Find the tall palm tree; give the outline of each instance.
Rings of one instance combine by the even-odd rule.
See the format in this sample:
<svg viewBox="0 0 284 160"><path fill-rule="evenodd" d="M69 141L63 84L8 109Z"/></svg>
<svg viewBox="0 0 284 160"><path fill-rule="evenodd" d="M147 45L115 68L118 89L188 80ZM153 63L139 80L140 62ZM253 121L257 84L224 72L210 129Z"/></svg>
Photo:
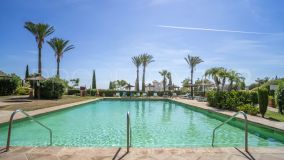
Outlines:
<svg viewBox="0 0 284 160"><path fill-rule="evenodd" d="M166 78L168 74L168 71L167 70L163 70L159 72L162 77L163 75L163 90L165 93L166 85L166 81L167 83Z"/></svg>
<svg viewBox="0 0 284 160"><path fill-rule="evenodd" d="M193 56L187 55L189 56L185 57L185 59L191 70L191 79L190 77L191 81L191 84L193 84L193 75L195 67L199 64L205 61L202 60L202 59L197 56ZM193 85L191 85L191 95L193 98Z"/></svg>
<svg viewBox="0 0 284 160"><path fill-rule="evenodd" d="M140 56L134 56L133 58L132 56L132 61L135 66L136 66L136 70L137 74L135 84L135 90L139 92L140 91L139 86L139 69L142 63Z"/></svg>
<svg viewBox="0 0 284 160"><path fill-rule="evenodd" d="M168 85L169 85L168 89L171 90L172 88L172 79L171 72L168 72L166 76L169 81Z"/></svg>
<svg viewBox="0 0 284 160"><path fill-rule="evenodd" d="M221 90L224 91L225 86L228 76L229 78L229 74L227 70L228 69L226 69L222 67L221 67L218 73L218 75L221 80Z"/></svg>
<svg viewBox="0 0 284 160"><path fill-rule="evenodd" d="M61 58L62 58L64 53L72 49L74 49L74 45L69 45L69 41L68 40L64 40L60 38L52 38L51 40L47 42L53 50L54 50L57 62L57 72L56 76L59 77L60 77L60 73L59 72L60 68L60 64Z"/></svg>
<svg viewBox="0 0 284 160"><path fill-rule="evenodd" d="M220 70L222 70L222 67L215 67L211 68L207 70L206 70L205 74L205 78L207 76L211 77L214 81L215 85L217 89L217 93L218 91L219 93L220 89L221 80L219 76Z"/></svg>
<svg viewBox="0 0 284 160"><path fill-rule="evenodd" d="M146 67L152 62L154 62L153 57L153 56L146 53L145 53L141 55L140 56L143 68L142 83L142 91L145 92L145 77Z"/></svg>
<svg viewBox="0 0 284 160"><path fill-rule="evenodd" d="M228 72L228 77L229 85L228 89L230 92L233 88L234 81L236 84L241 80L241 77L240 73L235 72L237 71L231 70L229 71Z"/></svg>
<svg viewBox="0 0 284 160"><path fill-rule="evenodd" d="M35 37L38 47L38 73L40 77L42 73L42 65L41 61L42 53L41 53L43 42L44 44L44 39L48 36L54 32L54 28L53 27L48 25L49 24L44 24L40 23L36 24L32 22L25 22L24 28L25 28L32 33Z"/></svg>

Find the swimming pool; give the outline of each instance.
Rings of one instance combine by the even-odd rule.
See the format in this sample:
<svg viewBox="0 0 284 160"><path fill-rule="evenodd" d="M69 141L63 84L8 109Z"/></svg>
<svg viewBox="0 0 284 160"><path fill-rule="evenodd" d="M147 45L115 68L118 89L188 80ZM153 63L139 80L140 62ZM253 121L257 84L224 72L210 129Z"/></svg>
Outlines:
<svg viewBox="0 0 284 160"><path fill-rule="evenodd" d="M121 147L126 146L126 112L130 111L132 134L132 147L211 147L212 133L214 128L227 118L215 113L209 113L197 108L167 100L101 100L62 110L35 117L35 118L53 130L53 146L72 146L105 147ZM29 120L21 120L14 123L11 141L11 146L45 146L49 144L49 133L43 128L37 124ZM239 120L235 120L229 125L225 125L216 131L215 146L229 147L244 146L244 131L237 126L242 124ZM267 129L249 124L250 133L249 134L249 146L264 146L268 147L277 146L284 146L283 136L270 136L264 133L271 132ZM0 137L1 145L4 146L6 142L8 125L0 126Z"/></svg>

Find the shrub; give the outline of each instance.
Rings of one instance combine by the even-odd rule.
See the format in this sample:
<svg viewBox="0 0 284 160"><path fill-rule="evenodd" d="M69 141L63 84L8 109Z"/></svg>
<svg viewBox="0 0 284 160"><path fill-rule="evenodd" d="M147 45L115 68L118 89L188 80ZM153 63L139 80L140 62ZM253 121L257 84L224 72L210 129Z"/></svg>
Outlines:
<svg viewBox="0 0 284 160"><path fill-rule="evenodd" d="M80 93L80 90L78 89L68 89L67 94L68 95L75 95Z"/></svg>
<svg viewBox="0 0 284 160"><path fill-rule="evenodd" d="M265 114L267 109L268 103L268 90L265 88L259 88L258 93L259 109L260 114L261 112L261 114L263 118Z"/></svg>
<svg viewBox="0 0 284 160"><path fill-rule="evenodd" d="M30 91L30 88L28 87L19 87L17 88L15 93L18 95L29 95Z"/></svg>
<svg viewBox="0 0 284 160"><path fill-rule="evenodd" d="M57 78L51 78L41 82L40 89L40 94L41 98L50 99L56 99L61 98L64 92L64 83L61 79Z"/></svg>
<svg viewBox="0 0 284 160"><path fill-rule="evenodd" d="M10 95L14 93L18 85L18 81L14 79L0 79L0 96L3 96Z"/></svg>
<svg viewBox="0 0 284 160"><path fill-rule="evenodd" d="M207 93L207 97L209 105L213 107L224 109L232 110L235 111L237 110L237 106L241 106L247 104L255 103L256 100L254 99L255 97L255 92L243 91L233 91L227 92L229 91L221 92L211 91Z"/></svg>
<svg viewBox="0 0 284 160"><path fill-rule="evenodd" d="M248 114L253 115L257 115L258 111L258 108L254 106L248 104L244 104L246 105L238 106L237 109L238 111L242 111Z"/></svg>
<svg viewBox="0 0 284 160"><path fill-rule="evenodd" d="M254 91L250 91L250 100L252 105L254 105L258 104L258 93Z"/></svg>

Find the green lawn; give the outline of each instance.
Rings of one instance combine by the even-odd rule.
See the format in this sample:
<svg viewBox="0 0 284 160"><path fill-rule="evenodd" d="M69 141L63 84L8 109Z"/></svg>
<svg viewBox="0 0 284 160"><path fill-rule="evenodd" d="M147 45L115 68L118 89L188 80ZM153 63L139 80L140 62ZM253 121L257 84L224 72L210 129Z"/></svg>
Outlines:
<svg viewBox="0 0 284 160"><path fill-rule="evenodd" d="M267 110L266 115L265 113L265 117L273 120L284 122L284 114L280 114L280 113Z"/></svg>

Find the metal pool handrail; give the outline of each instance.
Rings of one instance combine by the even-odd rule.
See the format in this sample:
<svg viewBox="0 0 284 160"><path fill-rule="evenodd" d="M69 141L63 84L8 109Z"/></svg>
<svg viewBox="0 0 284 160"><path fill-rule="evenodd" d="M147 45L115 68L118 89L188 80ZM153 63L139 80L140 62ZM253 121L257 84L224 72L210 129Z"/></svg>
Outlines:
<svg viewBox="0 0 284 160"><path fill-rule="evenodd" d="M245 112L241 111L239 111L224 122L219 125L213 130L212 141L212 147L214 147L215 132L216 130L217 129L230 121L234 118L239 114L242 114L243 115L245 119L244 123L245 139L245 151L248 152L248 127L247 116Z"/></svg>
<svg viewBox="0 0 284 160"><path fill-rule="evenodd" d="M11 114L9 123L8 136L7 140L6 151L9 151L10 143L11 134L12 128L13 119L16 114L16 113L20 112L33 121L37 123L48 130L49 131L50 139L50 145L52 145L52 130L45 125L38 121L34 118L24 111L20 109L19 109L15 111Z"/></svg>
<svg viewBox="0 0 284 160"><path fill-rule="evenodd" d="M130 118L130 114L128 110L127 115L127 154L129 151L130 146L131 148L131 143L132 135L131 137L132 134L131 129Z"/></svg>

